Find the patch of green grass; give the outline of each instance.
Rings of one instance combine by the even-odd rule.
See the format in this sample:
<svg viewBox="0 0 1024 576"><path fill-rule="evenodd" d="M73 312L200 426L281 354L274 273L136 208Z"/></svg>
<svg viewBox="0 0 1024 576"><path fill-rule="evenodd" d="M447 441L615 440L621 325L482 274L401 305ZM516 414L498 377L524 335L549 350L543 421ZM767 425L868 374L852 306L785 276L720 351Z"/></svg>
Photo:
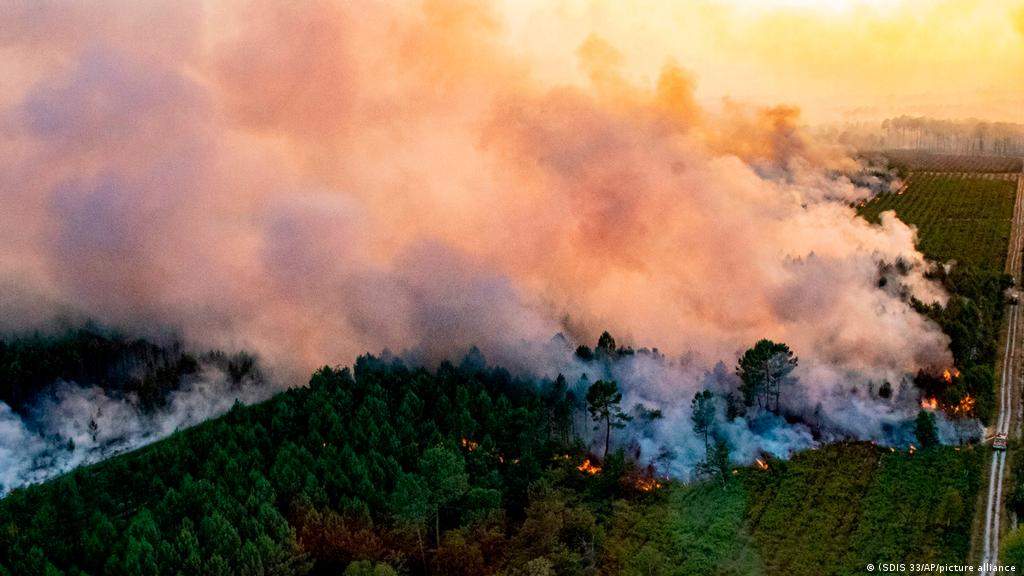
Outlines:
<svg viewBox="0 0 1024 576"><path fill-rule="evenodd" d="M623 574L813 576L862 575L866 564L887 561L960 563L968 557L971 521L979 485L984 450L937 447L910 455L863 443L843 443L797 454L791 461L771 461L769 470L745 469L724 486L714 481L672 488L657 502L645 504L622 504L617 508L607 545Z"/></svg>
<svg viewBox="0 0 1024 576"><path fill-rule="evenodd" d="M616 507L611 530L605 545L617 572L627 575L693 575L700 574L757 576L763 573L755 545L745 527L746 510L748 499L745 484L737 480L724 485L716 481L692 485L670 485L655 504L637 505L621 502Z"/></svg>
<svg viewBox="0 0 1024 576"><path fill-rule="evenodd" d="M828 445L819 450L803 452L787 462L773 462L767 472L750 471L744 477L750 497L749 510L750 527L761 552L767 574L819 576L838 573L851 549L852 537L856 532L863 507L863 501L875 476L879 453L871 444Z"/></svg>
<svg viewBox="0 0 1024 576"><path fill-rule="evenodd" d="M768 575L814 576L863 574L865 564L887 561L942 561L954 563L965 561L969 551L970 525L980 481L983 450L938 447L909 454L858 443L834 445L800 454L788 462L773 463L772 472L745 474L749 496L749 522Z"/></svg>
<svg viewBox="0 0 1024 576"><path fill-rule="evenodd" d="M871 222L878 222L880 213L893 209L900 219L917 227L919 231L919 247L927 257L942 262L953 260L995 272L1002 272L1011 228L1012 211L1016 186L1013 181L926 175L912 175L908 188L900 194L890 193L879 195L860 209L861 215Z"/></svg>
<svg viewBox="0 0 1024 576"><path fill-rule="evenodd" d="M847 567L853 570L870 562L875 563L903 558L918 562L963 563L969 554L972 516L981 479L982 465L986 451L972 448L957 450L950 446L921 451L913 456L900 453L882 455L879 467L864 498L860 520L853 536Z"/></svg>
<svg viewBox="0 0 1024 576"><path fill-rule="evenodd" d="M677 535L675 539L680 548L692 550L690 554L680 560L681 573L747 574L753 575L762 573L761 562L752 537L746 532L745 517L747 496L746 487L739 482L730 482L723 486L718 481L706 486L682 488L673 493L670 502L669 528Z"/></svg>

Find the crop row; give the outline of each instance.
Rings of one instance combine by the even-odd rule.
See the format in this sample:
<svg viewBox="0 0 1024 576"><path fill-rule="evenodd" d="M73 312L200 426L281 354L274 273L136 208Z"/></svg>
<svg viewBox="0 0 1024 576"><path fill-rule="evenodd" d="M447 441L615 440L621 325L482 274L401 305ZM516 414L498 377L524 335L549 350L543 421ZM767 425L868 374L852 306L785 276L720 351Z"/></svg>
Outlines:
<svg viewBox="0 0 1024 576"><path fill-rule="evenodd" d="M903 192L881 194L859 209L861 214L870 221L877 222L881 213L892 209L902 221L917 227L919 233L918 246L929 259L945 262L953 260L996 271L1002 270L1010 233L1012 213L1016 183L1009 180L913 175Z"/></svg>
<svg viewBox="0 0 1024 576"><path fill-rule="evenodd" d="M1018 157L982 156L955 155L926 152L914 150L894 150L883 153L891 164L906 171L964 172L975 173L1012 173L1021 172L1024 167L1024 160Z"/></svg>

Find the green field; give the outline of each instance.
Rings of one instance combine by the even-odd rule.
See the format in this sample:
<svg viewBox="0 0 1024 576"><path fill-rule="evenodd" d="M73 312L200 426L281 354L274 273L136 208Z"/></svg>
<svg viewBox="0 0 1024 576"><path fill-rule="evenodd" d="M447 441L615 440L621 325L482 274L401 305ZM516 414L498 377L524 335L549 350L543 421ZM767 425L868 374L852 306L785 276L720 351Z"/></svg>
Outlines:
<svg viewBox="0 0 1024 576"><path fill-rule="evenodd" d="M961 563L968 555L971 522L980 480L982 450L939 447L915 453L893 452L862 443L832 445L799 454L788 462L773 461L770 470L745 469L726 485L714 482L672 488L664 502L650 505L646 510L620 509L611 535L624 574L690 574L812 576L863 574L865 564L900 559L928 562Z"/></svg>
<svg viewBox="0 0 1024 576"><path fill-rule="evenodd" d="M927 175L913 175L905 192L879 195L859 210L868 221L877 222L882 211L894 210L900 219L919 228L919 247L928 258L943 262L951 260L972 265L984 270L999 272L1003 269L1010 232L1016 184L1012 181Z"/></svg>

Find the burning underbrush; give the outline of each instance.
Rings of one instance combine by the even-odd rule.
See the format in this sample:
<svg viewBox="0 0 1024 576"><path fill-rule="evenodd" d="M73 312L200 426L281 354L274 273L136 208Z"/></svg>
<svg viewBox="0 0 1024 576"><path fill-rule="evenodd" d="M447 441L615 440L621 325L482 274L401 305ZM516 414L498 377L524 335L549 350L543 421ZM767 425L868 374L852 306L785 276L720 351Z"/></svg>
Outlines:
<svg viewBox="0 0 1024 576"><path fill-rule="evenodd" d="M655 350L618 345L609 333L602 334L596 346L576 345L562 335L551 340L546 348L548 372L557 377L522 380L544 408L543 428L551 440L566 449L553 453L548 461L568 477L602 482L617 479L634 491L648 494L662 487L666 478L689 480L726 475L739 464L762 472L770 469L772 460L784 460L801 451L836 442L862 440L901 451L940 442L954 444L971 442L980 436L975 397L969 393L957 396L972 374L952 367L884 380L880 386L856 373L845 373L845 381L815 365L804 368L788 346L763 339L742 354L731 372L722 362L706 370L692 359L667 357ZM502 466L520 466L520 459L481 436L461 436L456 442L467 457L492 459ZM922 410L930 414L935 439L921 440L918 417ZM471 370L487 369L481 351L473 350L459 365ZM817 379L837 382L829 394L814 393L821 387ZM701 391L693 396L679 396L681 383Z"/></svg>
<svg viewBox="0 0 1024 576"><path fill-rule="evenodd" d="M987 404L985 413L979 413L979 400L977 395L980 384L974 380L980 380L981 387L986 387L990 382L990 378L976 378L973 373L970 378L955 367L944 369L938 374L919 373L913 382L921 394L919 404L921 409L931 412L940 412L950 419L956 421L987 417Z"/></svg>
<svg viewBox="0 0 1024 576"><path fill-rule="evenodd" d="M668 477L658 475L656 468L652 465L640 466L634 461L613 461L609 470L605 469L604 462L601 458L593 454L587 454L579 464L574 466L575 470L582 479L605 477L617 482L621 489L627 493L649 494L662 489L671 481Z"/></svg>
<svg viewBox="0 0 1024 576"><path fill-rule="evenodd" d="M583 462L575 468L584 474L593 476L601 473L602 467L593 460L589 457L583 460Z"/></svg>

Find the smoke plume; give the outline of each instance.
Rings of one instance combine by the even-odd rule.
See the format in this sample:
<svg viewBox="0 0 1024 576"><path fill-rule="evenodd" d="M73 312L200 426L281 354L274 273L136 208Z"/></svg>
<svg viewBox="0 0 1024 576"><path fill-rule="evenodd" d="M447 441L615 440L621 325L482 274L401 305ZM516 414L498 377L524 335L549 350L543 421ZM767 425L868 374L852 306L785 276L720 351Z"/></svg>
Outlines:
<svg viewBox="0 0 1024 576"><path fill-rule="evenodd" d="M562 83L534 74L535 62L503 41L503 19L484 2L428 0L422 3L321 1L312 6L273 2L99 4L17 3L0 18L0 64L13 85L0 90L0 329L43 326L50 317L80 316L143 333L170 327L196 346L255 350L296 385L311 368L380 349L407 350L427 363L478 345L492 361L539 374L579 373L567 355L556 360L540 345L558 331L590 343L605 328L624 341L657 346L674 361L671 369L636 364L616 370L629 399L663 407L667 417L655 437L695 451L697 441L686 431L690 400L720 360L728 364L761 337L788 343L801 358L793 409L822 407L835 431L877 439L888 414L866 397L848 399L850 389L901 379L922 367L950 365L946 336L910 307L903 292L879 289L880 265L900 262L908 272L899 281L923 302L942 301L943 293L923 277L926 263L915 247L915 230L886 213L876 226L857 217L851 205L873 194L844 176L859 168L844 150L807 137L794 107L758 108L732 102L717 110L703 109L693 94L698 79L673 61L649 84L628 80L615 47L593 35L574 54L587 85ZM808 431L780 424L761 432L736 423L730 431L742 460L762 449L779 453L813 444ZM59 392L45 410L52 429L84 446L91 440L63 427L107 402L98 391ZM9 411L0 406L0 460L7 483L34 441ZM104 407L106 417L154 437L194 420L171 415L155 421ZM213 387L179 399L194 416L222 410ZM903 418L917 401L912 399L893 411ZM686 468L694 459L680 457L675 469Z"/></svg>

